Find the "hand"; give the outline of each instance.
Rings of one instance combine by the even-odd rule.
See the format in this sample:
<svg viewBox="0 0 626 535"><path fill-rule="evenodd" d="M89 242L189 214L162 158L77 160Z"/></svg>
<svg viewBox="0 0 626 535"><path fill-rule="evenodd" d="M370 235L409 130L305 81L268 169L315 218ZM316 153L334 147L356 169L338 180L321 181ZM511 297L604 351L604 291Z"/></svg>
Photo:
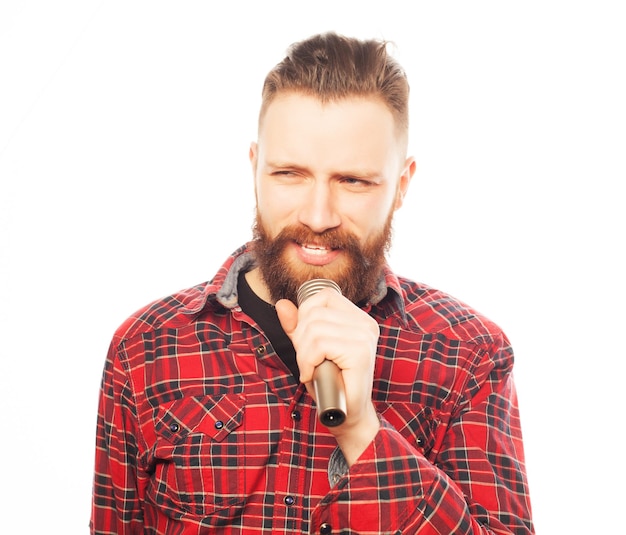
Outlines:
<svg viewBox="0 0 626 535"><path fill-rule="evenodd" d="M313 371L324 359L331 360L340 368L345 388L347 408L346 420L342 425L328 429L336 438L348 463L352 464L373 439L380 426L372 401L372 386L379 331L376 321L343 296L332 289L325 289L306 299L299 309L290 301L281 300L276 303L276 308L281 325L294 344L300 373L300 379L314 398L314 393L312 385Z"/></svg>

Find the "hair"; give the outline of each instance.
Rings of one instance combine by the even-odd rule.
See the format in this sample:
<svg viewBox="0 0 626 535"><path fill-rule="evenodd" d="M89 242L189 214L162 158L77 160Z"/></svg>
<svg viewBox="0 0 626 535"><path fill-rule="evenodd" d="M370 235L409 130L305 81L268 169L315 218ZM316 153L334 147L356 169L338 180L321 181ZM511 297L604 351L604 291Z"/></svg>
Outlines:
<svg viewBox="0 0 626 535"><path fill-rule="evenodd" d="M286 92L296 92L315 97L324 103L354 96L379 98L385 103L392 113L399 131L406 136L408 129L408 111L409 85L405 72L398 62L388 53L388 41L364 40L342 36L332 32L318 34L290 46L284 59L269 72L263 85L262 102L259 118L260 124L267 108L278 94Z"/></svg>

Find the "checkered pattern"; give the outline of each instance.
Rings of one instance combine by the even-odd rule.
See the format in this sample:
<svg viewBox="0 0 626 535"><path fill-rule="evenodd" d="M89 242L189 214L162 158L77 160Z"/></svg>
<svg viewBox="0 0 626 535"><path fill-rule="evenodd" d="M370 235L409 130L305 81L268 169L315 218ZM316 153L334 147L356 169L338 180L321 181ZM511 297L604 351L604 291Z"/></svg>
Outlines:
<svg viewBox="0 0 626 535"><path fill-rule="evenodd" d="M386 272L387 296L379 303L366 308L381 326L373 395L383 426L375 439L345 475L328 474L329 459L337 447L333 437L318 422L313 401L276 354L265 336L236 303L236 276L250 254L245 247L233 253L212 281L153 303L128 319L116 332L105 365L99 406L91 534L277 534L281 533L408 534L533 533L517 404L512 376L513 356L507 339L496 326L450 296Z"/></svg>

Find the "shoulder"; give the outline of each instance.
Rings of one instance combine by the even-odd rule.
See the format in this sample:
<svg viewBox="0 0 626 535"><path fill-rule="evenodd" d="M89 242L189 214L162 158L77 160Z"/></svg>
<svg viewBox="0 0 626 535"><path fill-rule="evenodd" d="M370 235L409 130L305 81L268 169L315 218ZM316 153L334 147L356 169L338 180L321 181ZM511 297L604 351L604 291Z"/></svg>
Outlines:
<svg viewBox="0 0 626 535"><path fill-rule="evenodd" d="M194 286L155 300L138 310L124 321L115 332L112 345L117 346L123 342L139 336L165 328L179 328L194 322L199 314L211 308L220 309L230 308L236 304L236 284L238 271L251 262L248 250L249 244L240 247L229 256L212 279Z"/></svg>
<svg viewBox="0 0 626 535"><path fill-rule="evenodd" d="M443 291L406 278L399 277L398 281L402 292L406 317L410 329L415 329L424 333L435 334L441 334L451 339L479 342L508 342L501 328L486 316L461 300Z"/></svg>
<svg viewBox="0 0 626 535"><path fill-rule="evenodd" d="M139 309L128 317L116 330L113 337L114 346L125 341L150 332L169 327L178 328L193 321L195 314L205 306L212 289L212 284L205 282L189 288L184 289L170 295L155 300Z"/></svg>

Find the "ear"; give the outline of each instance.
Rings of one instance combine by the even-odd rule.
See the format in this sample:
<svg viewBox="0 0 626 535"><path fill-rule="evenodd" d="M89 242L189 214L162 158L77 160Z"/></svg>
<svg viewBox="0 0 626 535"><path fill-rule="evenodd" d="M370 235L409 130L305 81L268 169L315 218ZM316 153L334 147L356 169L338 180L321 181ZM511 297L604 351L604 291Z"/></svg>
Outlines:
<svg viewBox="0 0 626 535"><path fill-rule="evenodd" d="M414 157L410 157L406 159L402 173L400 177L395 201L394 210L399 209L403 204L404 199L416 169L416 163Z"/></svg>
<svg viewBox="0 0 626 535"><path fill-rule="evenodd" d="M256 174L258 159L258 145L255 141L250 144L249 154L249 158L251 165L254 178L255 176L256 178Z"/></svg>

